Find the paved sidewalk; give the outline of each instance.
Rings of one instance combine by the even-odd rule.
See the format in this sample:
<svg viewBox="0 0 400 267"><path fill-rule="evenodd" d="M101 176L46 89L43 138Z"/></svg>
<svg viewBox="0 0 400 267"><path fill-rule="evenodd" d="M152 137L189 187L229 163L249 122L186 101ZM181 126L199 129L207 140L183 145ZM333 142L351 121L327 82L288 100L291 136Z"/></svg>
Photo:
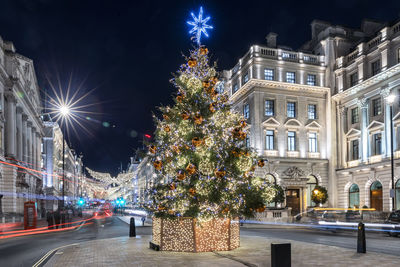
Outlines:
<svg viewBox="0 0 400 267"><path fill-rule="evenodd" d="M130 218L133 217L135 218L135 226L142 226L142 223L141 218L143 217L137 216L130 216L127 215L123 216L118 216L118 218L125 222L125 223L130 224ZM146 219L144 226L152 226L152 224L151 219L149 222L149 219Z"/></svg>
<svg viewBox="0 0 400 267"><path fill-rule="evenodd" d="M141 236L136 238L123 237L101 240L95 240L71 246L58 250L52 258L47 262L45 266L65 267L80 266L147 266L151 267L160 266L224 266L228 267L243 266L270 266L270 246L271 242L288 242L288 240L267 239L262 237L241 236L241 247L233 251L220 252L198 253L159 252L148 249L151 236ZM400 258L394 256L369 252L365 254L358 254L353 250L330 246L306 243L294 241L290 241L292 245L292 266L297 267L308 266L377 266L382 267L395 266L399 266Z"/></svg>

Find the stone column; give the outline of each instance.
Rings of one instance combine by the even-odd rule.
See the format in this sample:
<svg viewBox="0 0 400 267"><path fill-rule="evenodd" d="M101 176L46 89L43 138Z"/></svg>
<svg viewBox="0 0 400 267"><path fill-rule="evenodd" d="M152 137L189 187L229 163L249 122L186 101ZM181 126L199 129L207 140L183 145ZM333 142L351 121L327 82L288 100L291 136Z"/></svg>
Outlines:
<svg viewBox="0 0 400 267"><path fill-rule="evenodd" d="M337 122L338 128L338 140L343 140L339 143L338 148L338 154L339 158L338 159L338 164L339 162L341 168L344 168L346 165L347 149L347 140L345 140L346 129L347 119L347 108L338 106L337 108L338 120L338 124Z"/></svg>
<svg viewBox="0 0 400 267"><path fill-rule="evenodd" d="M26 130L27 136L26 138L27 140L26 144L27 148L27 163L32 164L33 163L32 160L32 123L29 121L27 121L27 132ZM33 165L29 165L31 166Z"/></svg>
<svg viewBox="0 0 400 267"><path fill-rule="evenodd" d="M391 140L390 125L392 121L392 119L390 116L390 105L387 100L387 98L390 94L391 91L390 88L386 88L381 90L381 95L383 99L384 107L384 136L382 136L383 142L382 150L382 154L386 156L386 157L390 157L391 155ZM393 132L393 136L394 138L394 134Z"/></svg>
<svg viewBox="0 0 400 267"><path fill-rule="evenodd" d="M17 139L17 159L21 161L23 161L23 144L22 137L23 133L22 124L22 109L21 107L17 107L16 125L18 130Z"/></svg>
<svg viewBox="0 0 400 267"><path fill-rule="evenodd" d="M357 104L360 109L361 113L361 121L360 126L361 124L361 150L360 148L362 162L367 164L370 149L370 145L368 131L367 129L369 121L368 106L368 101L366 98L362 98L357 100Z"/></svg>
<svg viewBox="0 0 400 267"><path fill-rule="evenodd" d="M32 168L35 169L37 168L37 158L36 160L37 155L36 148L37 150L36 137L36 128L34 127L32 127L31 139L32 145Z"/></svg>
<svg viewBox="0 0 400 267"><path fill-rule="evenodd" d="M26 114L22 114L22 132L21 130L22 142L21 146L22 148L22 161L26 162L27 164L28 160L28 156L27 141L27 116Z"/></svg>
<svg viewBox="0 0 400 267"><path fill-rule="evenodd" d="M36 151L37 167L38 170L41 170L41 164L42 160L40 159L42 159L41 152L42 147L42 143L41 139L40 134L39 132L36 132L36 141L37 147Z"/></svg>
<svg viewBox="0 0 400 267"><path fill-rule="evenodd" d="M5 136L6 134L5 142L6 140L5 146L6 156L16 157L16 99L12 92L8 92L4 95L7 99L6 106L6 124L5 129L6 127Z"/></svg>

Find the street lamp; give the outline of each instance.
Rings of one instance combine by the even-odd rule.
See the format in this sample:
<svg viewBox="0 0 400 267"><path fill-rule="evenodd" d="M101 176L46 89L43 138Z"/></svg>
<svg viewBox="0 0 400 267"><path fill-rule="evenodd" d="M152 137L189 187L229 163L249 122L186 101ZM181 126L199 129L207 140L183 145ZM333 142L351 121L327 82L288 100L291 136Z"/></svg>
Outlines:
<svg viewBox="0 0 400 267"><path fill-rule="evenodd" d="M395 208L395 198L394 179L394 157L393 138L393 104L396 98L396 95L392 94L391 94L385 98L387 102L390 106L390 115L389 113L390 119L390 137L391 157L391 175L392 187L390 195L392 198L392 209L394 212Z"/></svg>

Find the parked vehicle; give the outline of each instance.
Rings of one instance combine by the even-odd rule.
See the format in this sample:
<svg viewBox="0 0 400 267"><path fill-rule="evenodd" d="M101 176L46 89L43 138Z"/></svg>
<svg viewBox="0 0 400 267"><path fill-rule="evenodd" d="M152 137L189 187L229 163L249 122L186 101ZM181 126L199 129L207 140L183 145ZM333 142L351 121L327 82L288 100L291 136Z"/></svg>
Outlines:
<svg viewBox="0 0 400 267"><path fill-rule="evenodd" d="M396 211L390 213L388 217L385 221L384 223L386 224L390 224L392 226L390 227L383 227L383 231L384 230L391 236L396 236L400 235L400 210L396 210Z"/></svg>

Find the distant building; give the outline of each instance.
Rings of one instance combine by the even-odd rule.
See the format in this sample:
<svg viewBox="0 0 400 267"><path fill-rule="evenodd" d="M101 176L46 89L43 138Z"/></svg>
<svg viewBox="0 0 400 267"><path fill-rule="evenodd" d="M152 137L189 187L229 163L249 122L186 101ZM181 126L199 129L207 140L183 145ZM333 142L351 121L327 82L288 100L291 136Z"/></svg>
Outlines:
<svg viewBox="0 0 400 267"><path fill-rule="evenodd" d="M50 116L44 116L43 154L44 160L44 188L46 195L46 209L56 210L60 205L60 201L62 201L63 180L62 157L63 152L62 150L63 134L58 123L51 121ZM75 151L69 147L67 143L65 143L65 183L64 192L66 205L71 204L75 204L78 198L82 196L83 178L83 165L81 156L76 155Z"/></svg>

